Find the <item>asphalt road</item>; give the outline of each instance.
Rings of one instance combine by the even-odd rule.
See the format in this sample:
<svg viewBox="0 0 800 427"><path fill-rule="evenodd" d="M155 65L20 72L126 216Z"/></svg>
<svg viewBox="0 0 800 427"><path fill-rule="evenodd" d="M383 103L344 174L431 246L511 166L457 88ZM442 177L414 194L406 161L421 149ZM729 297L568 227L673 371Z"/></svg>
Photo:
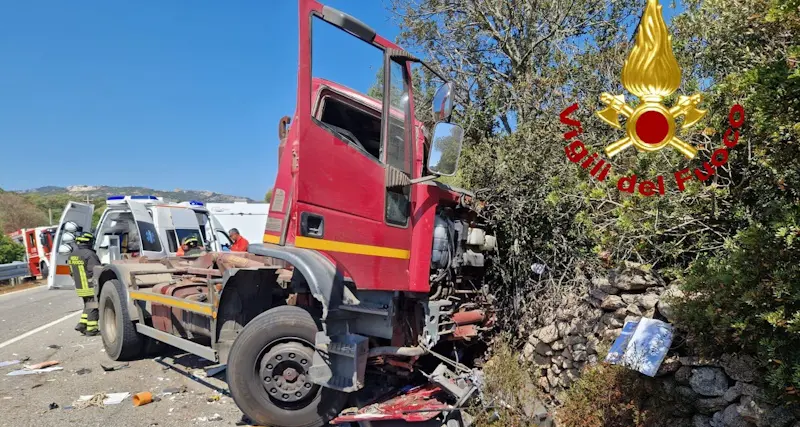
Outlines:
<svg viewBox="0 0 800 427"><path fill-rule="evenodd" d="M217 378L199 379L191 376L209 363L195 357L168 350L160 360L151 358L131 362L128 368L107 373L99 366L116 364L105 355L101 337L85 337L73 330L83 305L72 290L48 290L45 286L0 296L0 362L30 357L29 364L58 359L64 370L25 376L6 376L23 365L1 367L0 373L0 427L62 425L119 427L126 426L222 426L241 425L242 414L227 394L226 384ZM160 401L134 408L130 397L118 405L107 405L103 407L69 408L80 396L104 393L149 391L158 397L165 389L186 386L186 393L162 396ZM58 409L49 409L51 402L58 405ZM224 378L224 372L217 377Z"/></svg>

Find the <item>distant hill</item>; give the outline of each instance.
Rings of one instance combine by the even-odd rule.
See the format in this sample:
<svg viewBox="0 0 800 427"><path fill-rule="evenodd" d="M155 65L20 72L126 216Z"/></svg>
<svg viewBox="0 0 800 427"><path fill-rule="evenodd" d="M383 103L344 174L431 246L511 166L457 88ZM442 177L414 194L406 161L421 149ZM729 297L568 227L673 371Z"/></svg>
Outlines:
<svg viewBox="0 0 800 427"><path fill-rule="evenodd" d="M48 186L17 192L24 195L35 194L43 196L70 195L75 200L96 199L104 201L107 197L115 195L153 195L161 197L168 201L177 202L191 200L220 203L240 201L255 202L252 199L208 191L175 189L171 190L157 190L141 187L89 186L85 185L68 186L66 187Z"/></svg>

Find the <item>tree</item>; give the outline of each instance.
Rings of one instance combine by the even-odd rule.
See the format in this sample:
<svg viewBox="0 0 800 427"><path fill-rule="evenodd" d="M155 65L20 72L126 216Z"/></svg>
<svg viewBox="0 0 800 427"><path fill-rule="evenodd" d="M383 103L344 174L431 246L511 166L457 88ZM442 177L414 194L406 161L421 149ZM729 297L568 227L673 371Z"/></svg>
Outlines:
<svg viewBox="0 0 800 427"><path fill-rule="evenodd" d="M3 233L10 233L21 228L28 228L46 225L48 219L46 215L35 205L22 196L18 194L10 192L6 192L0 195L0 223L3 229Z"/></svg>
<svg viewBox="0 0 800 427"><path fill-rule="evenodd" d="M4 234L0 234L0 264L4 264L16 261L23 261L25 254L25 247L14 242L11 238Z"/></svg>
<svg viewBox="0 0 800 427"><path fill-rule="evenodd" d="M601 183L565 158L565 126L559 122L559 113L575 102L581 107L573 116L581 120L581 140L591 152L599 152L622 135L593 117L601 93L626 94L621 84L621 70L631 48L629 34L644 9L641 0L590 1L416 0L411 2L395 0L392 8L402 25L401 44L423 56L457 84L460 108L454 118L467 130L459 177L488 203L484 213L497 236L501 259L492 269L502 311L512 330L520 330L520 323L550 324L556 309L570 302L566 296L586 293L592 271L601 267L600 252L616 263L629 260L653 266L669 278L687 278L689 294L698 299L680 325L692 331L715 331L728 347L787 362L771 370L770 383L800 387L800 360L787 351L797 345L800 304L785 295L799 295L797 269L792 267L800 224L800 47L800 14L797 0L690 0L681 2L686 9L671 21L674 52L683 72L681 89L665 102L671 106L676 95L703 94L708 115L691 130L681 130L681 138L702 149L700 159L691 162L672 150L647 154L629 150L609 160L613 167L609 178ZM747 114L738 145L729 150L728 162L705 181L693 180L683 192L669 185L662 196L627 195L616 190L617 178L634 174L647 179L698 166L722 144L730 107L738 102ZM766 268L756 268L734 254L758 247L769 248L759 254ZM742 272L728 284L731 292L719 293L717 277ZM550 269L540 276L529 273L532 262L545 262ZM700 296L719 295L716 303Z"/></svg>
<svg viewBox="0 0 800 427"><path fill-rule="evenodd" d="M264 200L266 203L270 203L272 198L273 190L274 189L269 189L266 193L264 199Z"/></svg>

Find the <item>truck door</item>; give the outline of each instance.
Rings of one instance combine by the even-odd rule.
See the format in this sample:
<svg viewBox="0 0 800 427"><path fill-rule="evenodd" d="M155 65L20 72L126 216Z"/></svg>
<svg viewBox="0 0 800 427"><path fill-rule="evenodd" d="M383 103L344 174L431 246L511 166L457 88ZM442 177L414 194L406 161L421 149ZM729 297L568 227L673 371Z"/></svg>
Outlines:
<svg viewBox="0 0 800 427"><path fill-rule="evenodd" d="M351 277L359 289L402 290L409 288L408 266L411 242L410 208L409 204L410 186L389 191L389 182L395 182L400 174L411 175L412 101L408 65L391 58L388 53L400 51L398 47L353 17L312 0L300 0L299 5L299 57L297 103L297 118L289 132L293 135L287 143L286 155L292 155L293 188L275 188L290 195L291 207L285 218L293 224L287 231L286 244L319 250L334 259L345 275ZM373 87L346 87L350 82L344 82L356 67L383 78Z"/></svg>
<svg viewBox="0 0 800 427"><path fill-rule="evenodd" d="M128 205L136 224L136 231L138 236L129 236L129 238L138 238L140 245L140 256L151 258L162 258L166 256L166 252L160 238L154 223L153 216L143 204L129 201Z"/></svg>
<svg viewBox="0 0 800 427"><path fill-rule="evenodd" d="M75 222L82 231L91 231L94 206L89 204L74 202L69 202L63 212L55 235L54 246L53 250L51 251L50 266L48 273L48 288L53 289L74 289L74 283L71 274L70 267L66 264L70 253L62 253L58 250L62 243L63 231L64 224L68 222Z"/></svg>
<svg viewBox="0 0 800 427"><path fill-rule="evenodd" d="M24 238L25 238L25 246L27 250L27 257L31 276L38 276L41 274L40 269L40 256L37 243L36 228L26 230Z"/></svg>

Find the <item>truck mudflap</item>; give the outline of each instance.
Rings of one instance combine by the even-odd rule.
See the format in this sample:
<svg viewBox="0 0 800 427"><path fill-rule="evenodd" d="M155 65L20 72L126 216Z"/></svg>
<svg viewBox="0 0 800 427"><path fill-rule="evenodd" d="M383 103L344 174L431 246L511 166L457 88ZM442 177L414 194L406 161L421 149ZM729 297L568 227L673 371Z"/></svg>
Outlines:
<svg viewBox="0 0 800 427"><path fill-rule="evenodd" d="M443 412L453 408L446 401L446 393L440 386L432 384L415 387L407 387L401 390L400 394L383 401L372 403L360 409L347 409L331 422L332 424L365 422L366 421L386 421L425 422L433 419Z"/></svg>

